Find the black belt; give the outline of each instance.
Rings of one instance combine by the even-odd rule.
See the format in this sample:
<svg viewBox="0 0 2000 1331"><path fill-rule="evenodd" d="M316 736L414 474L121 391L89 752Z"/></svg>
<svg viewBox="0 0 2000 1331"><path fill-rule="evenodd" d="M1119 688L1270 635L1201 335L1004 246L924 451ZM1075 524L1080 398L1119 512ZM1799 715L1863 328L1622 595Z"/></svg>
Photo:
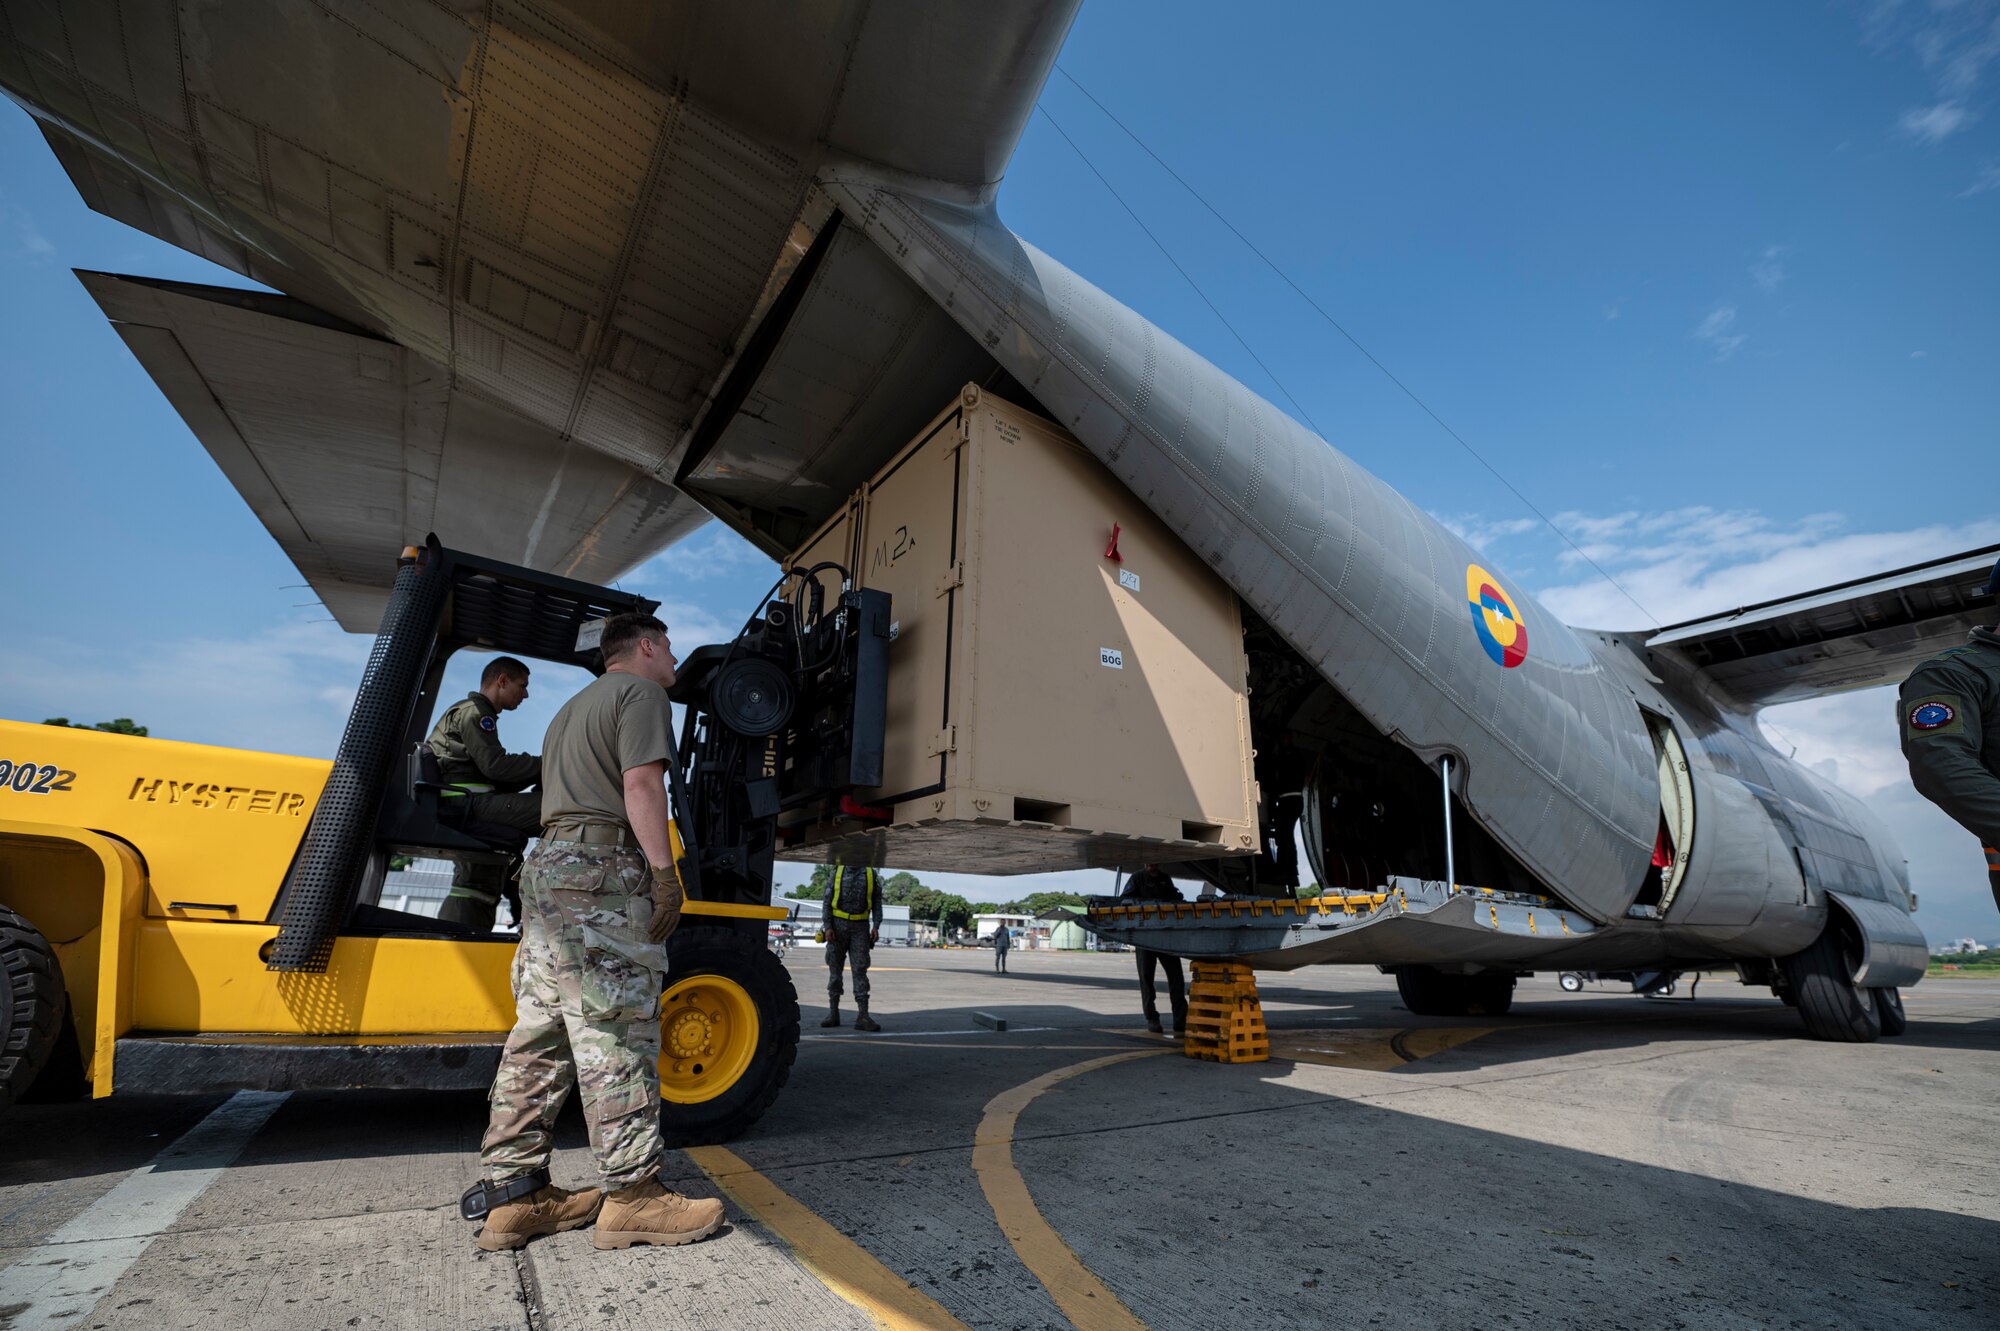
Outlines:
<svg viewBox="0 0 2000 1331"><path fill-rule="evenodd" d="M549 839L585 844L638 848L636 836L629 827L597 824L550 824L542 834Z"/></svg>

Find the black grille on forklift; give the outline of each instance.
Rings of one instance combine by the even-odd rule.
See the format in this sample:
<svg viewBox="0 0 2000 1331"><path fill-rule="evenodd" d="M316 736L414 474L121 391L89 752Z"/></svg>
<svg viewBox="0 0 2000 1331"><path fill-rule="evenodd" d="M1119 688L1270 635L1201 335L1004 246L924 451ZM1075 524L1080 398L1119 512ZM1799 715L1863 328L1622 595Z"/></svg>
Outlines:
<svg viewBox="0 0 2000 1331"><path fill-rule="evenodd" d="M433 646L449 577L434 544L421 559L406 560L399 568L327 785L313 816L304 845L284 889L281 925L266 969L277 972L323 972L371 848L385 780Z"/></svg>

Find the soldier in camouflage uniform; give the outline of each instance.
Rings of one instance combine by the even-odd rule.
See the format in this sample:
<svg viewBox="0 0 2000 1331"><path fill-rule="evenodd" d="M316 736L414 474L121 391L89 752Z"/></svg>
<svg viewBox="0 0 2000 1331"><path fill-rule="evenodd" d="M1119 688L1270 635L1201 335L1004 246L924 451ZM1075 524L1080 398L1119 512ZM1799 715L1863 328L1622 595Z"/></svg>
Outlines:
<svg viewBox="0 0 2000 1331"><path fill-rule="evenodd" d="M839 1004L843 989L843 966L851 957L857 1015L854 1029L865 1032L878 1032L882 1027L869 1016L870 988L868 974L872 946L878 939L883 912L877 872L872 868L854 868L835 865L823 901L826 930L826 955L829 968L829 1015L821 1022L822 1027L840 1026Z"/></svg>
<svg viewBox="0 0 2000 1331"><path fill-rule="evenodd" d="M467 821L508 827L534 837L541 828L541 794L525 792L540 776L541 761L536 755L507 753L498 738L498 715L515 709L528 697L529 667L513 657L498 657L488 663L481 674L481 687L443 713L427 741L438 761L443 780L463 792L448 797L463 802ZM502 894L508 895L518 919L522 908L509 889L510 867L477 864L456 866L454 884L440 910L439 919L491 931Z"/></svg>
<svg viewBox="0 0 2000 1331"><path fill-rule="evenodd" d="M564 706L551 725L544 747L543 784L546 831L522 872L523 927L512 975L518 1014L493 1084L481 1162L486 1182L461 1205L470 1219L485 1213L478 1244L488 1250L521 1247L529 1238L597 1222L593 1243L599 1248L690 1242L712 1233L723 1220L720 1201L683 1198L658 1182L664 1149L659 1128L659 1003L667 961L666 942L678 923L683 898L672 856L665 774L671 716L665 690L676 665L663 624L647 615L619 615L608 620L601 639L607 672ZM547 1172L553 1123L572 1085L578 1089L603 1190L566 1191L553 1185Z"/></svg>
<svg viewBox="0 0 2000 1331"><path fill-rule="evenodd" d="M1915 669L1900 689L1897 709L1901 743L1915 788L1981 840L1996 904L2000 907L2000 629L1973 628L1967 641L1930 658ZM2000 592L2000 564L1981 591L1988 596Z"/></svg>

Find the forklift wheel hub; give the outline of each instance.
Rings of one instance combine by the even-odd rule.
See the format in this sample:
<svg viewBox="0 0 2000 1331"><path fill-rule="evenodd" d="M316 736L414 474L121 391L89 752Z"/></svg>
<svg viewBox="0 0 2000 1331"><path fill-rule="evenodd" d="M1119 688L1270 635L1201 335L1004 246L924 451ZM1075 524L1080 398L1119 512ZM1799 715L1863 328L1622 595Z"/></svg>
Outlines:
<svg viewBox="0 0 2000 1331"><path fill-rule="evenodd" d="M753 1061L760 1035L760 1022L755 1000L735 981L717 974L700 974L671 984L662 1000L659 1069L662 1099L675 1103L701 1103L718 1097L735 1085Z"/></svg>

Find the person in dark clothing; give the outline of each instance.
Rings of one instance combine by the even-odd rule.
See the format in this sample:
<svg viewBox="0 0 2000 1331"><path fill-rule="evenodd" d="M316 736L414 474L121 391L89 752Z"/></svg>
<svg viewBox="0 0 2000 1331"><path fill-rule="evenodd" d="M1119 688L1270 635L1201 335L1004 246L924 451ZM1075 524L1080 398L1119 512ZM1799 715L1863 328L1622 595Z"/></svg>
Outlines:
<svg viewBox="0 0 2000 1331"><path fill-rule="evenodd" d="M1006 973L1006 965L1007 957L1012 945L1011 932L1004 922L996 928L993 940L996 973Z"/></svg>
<svg viewBox="0 0 2000 1331"><path fill-rule="evenodd" d="M2000 908L2000 628L1973 628L1967 641L1931 657L1915 669L1899 690L1898 721L1902 748L1915 789L1981 840L1996 905ZM1998 563L1982 592L1990 596L2000 592L2000 567Z"/></svg>
<svg viewBox="0 0 2000 1331"><path fill-rule="evenodd" d="M1164 965L1168 987L1174 1035L1185 1034L1187 1015L1184 969L1180 957L1141 948L1135 948L1142 1009L1151 1033L1164 1033L1156 1005L1155 972ZM1138 902L1179 902L1185 900L1170 876L1153 864L1148 864L1129 879L1120 895L1122 900Z"/></svg>

